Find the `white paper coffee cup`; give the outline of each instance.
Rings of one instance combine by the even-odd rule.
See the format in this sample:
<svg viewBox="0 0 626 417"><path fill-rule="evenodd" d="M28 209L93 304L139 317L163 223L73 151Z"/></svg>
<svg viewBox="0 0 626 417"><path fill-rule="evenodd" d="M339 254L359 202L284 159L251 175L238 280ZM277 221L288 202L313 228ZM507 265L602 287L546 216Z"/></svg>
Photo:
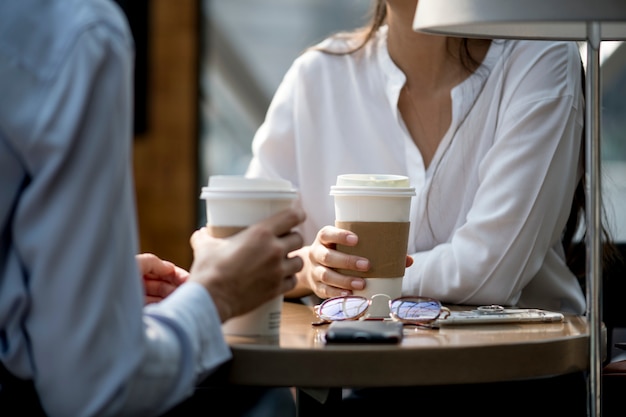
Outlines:
<svg viewBox="0 0 626 417"><path fill-rule="evenodd" d="M348 275L362 276L366 282L365 290L353 291L354 294L371 298L378 294L383 294L392 299L401 296L406 259L410 221L410 210L412 197L416 195L414 187L410 186L409 178L405 176L378 174L346 174L337 176L336 185L331 186L330 194L334 197L335 211L335 226L354 231L359 235L359 242L355 248L338 245L337 250L368 257L372 263L371 271L362 274L354 271L344 271ZM374 310L369 315L379 315ZM388 310L380 315L388 315Z"/></svg>
<svg viewBox="0 0 626 417"><path fill-rule="evenodd" d="M229 236L247 227L291 206L297 197L297 192L289 181L278 179L247 178L243 176L233 175L216 175L209 178L208 187L203 187L200 198L206 200L207 227L213 236L224 237ZM243 315L229 319L222 325L222 329L225 334L243 336L279 336L282 306L284 296L280 295L249 312Z"/></svg>

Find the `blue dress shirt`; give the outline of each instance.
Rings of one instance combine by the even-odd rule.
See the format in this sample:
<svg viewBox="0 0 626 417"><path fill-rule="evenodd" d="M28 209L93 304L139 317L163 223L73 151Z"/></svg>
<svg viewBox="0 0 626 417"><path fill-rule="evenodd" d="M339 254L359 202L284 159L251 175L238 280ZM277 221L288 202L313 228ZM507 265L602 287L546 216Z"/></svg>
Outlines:
<svg viewBox="0 0 626 417"><path fill-rule="evenodd" d="M192 393L195 383L231 357L221 332L219 316L207 291L196 283L186 283L164 301L144 308L142 284L135 258L138 243L132 171L132 73L134 54L131 33L120 9L108 0L8 0L0 2L0 361L17 377L33 380L43 406L49 416L157 415Z"/></svg>

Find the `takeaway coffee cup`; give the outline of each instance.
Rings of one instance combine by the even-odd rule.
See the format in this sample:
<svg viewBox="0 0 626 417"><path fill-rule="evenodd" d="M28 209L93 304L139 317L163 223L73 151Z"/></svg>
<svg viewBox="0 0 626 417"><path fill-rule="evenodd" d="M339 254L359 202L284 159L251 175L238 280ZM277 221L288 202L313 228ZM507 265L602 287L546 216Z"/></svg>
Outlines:
<svg viewBox="0 0 626 417"><path fill-rule="evenodd" d="M297 192L289 181L276 179L247 178L235 175L216 175L209 178L208 186L202 188L201 196L206 202L207 228L212 235L218 237L226 237L234 234L249 226L291 206L297 197ZM279 332L282 308L283 295L275 298L244 315L232 318L223 324L222 329L225 334L245 336L278 336Z"/></svg>
<svg viewBox="0 0 626 417"><path fill-rule="evenodd" d="M354 231L359 237L358 245L351 247L337 244L337 250L347 253L354 254L368 258L371 265L370 270L366 272L338 269L340 273L363 277L367 283L364 289L353 293L373 300L369 315L376 316L389 316L387 300L400 297L402 290L402 281L405 273L410 221L410 209L412 197L415 196L415 188L410 186L409 177L394 175L368 174L346 174L337 176L336 185L331 186L330 194L334 197L335 213L335 225L340 228Z"/></svg>

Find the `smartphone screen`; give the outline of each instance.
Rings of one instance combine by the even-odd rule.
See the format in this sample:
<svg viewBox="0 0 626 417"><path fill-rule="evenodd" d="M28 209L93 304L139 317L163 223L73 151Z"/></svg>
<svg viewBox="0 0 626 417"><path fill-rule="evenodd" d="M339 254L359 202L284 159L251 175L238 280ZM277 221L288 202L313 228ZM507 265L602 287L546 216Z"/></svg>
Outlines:
<svg viewBox="0 0 626 417"><path fill-rule="evenodd" d="M363 321L338 321L332 322L329 326L325 336L326 342L330 344L335 343L357 343L369 344L392 343L398 343L402 340L403 332L403 327L402 323L394 321L372 320L367 320Z"/></svg>

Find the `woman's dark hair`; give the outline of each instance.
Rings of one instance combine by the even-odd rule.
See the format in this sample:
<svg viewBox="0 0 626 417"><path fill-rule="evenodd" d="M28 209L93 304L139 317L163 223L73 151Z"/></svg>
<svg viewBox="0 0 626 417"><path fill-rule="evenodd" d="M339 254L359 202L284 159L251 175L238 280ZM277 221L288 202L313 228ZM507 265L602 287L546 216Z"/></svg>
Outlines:
<svg viewBox="0 0 626 417"><path fill-rule="evenodd" d="M317 46L312 48L326 53L338 55L344 55L353 53L363 48L376 34L379 28L385 23L387 15L386 0L376 0L369 12L370 17L367 25L352 32L343 34L359 40L353 48L339 52L326 49ZM469 47L470 38L462 38L459 47L459 57L464 68L472 73L481 63L473 58L470 52Z"/></svg>

